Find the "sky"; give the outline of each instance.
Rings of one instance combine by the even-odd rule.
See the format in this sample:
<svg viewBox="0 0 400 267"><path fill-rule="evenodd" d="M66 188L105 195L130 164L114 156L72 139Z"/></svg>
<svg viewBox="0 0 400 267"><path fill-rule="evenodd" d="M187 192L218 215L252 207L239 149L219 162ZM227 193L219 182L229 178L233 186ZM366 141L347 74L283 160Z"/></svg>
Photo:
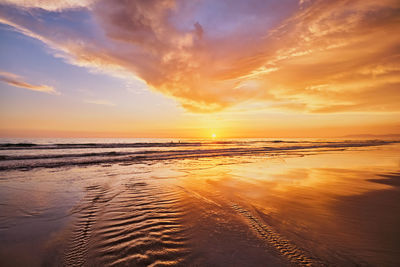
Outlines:
<svg viewBox="0 0 400 267"><path fill-rule="evenodd" d="M64 0L0 0L0 137L210 137L213 133L220 138L241 137L255 138L266 137L335 137L358 134L386 135L400 133L400 4L397 0L343 0L325 1L303 0L192 0Z"/></svg>

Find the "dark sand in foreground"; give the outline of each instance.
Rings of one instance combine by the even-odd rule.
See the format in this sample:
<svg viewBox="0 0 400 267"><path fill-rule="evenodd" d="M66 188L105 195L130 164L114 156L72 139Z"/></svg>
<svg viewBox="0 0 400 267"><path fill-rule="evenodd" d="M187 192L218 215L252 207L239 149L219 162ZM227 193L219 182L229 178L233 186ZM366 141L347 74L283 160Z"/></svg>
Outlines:
<svg viewBox="0 0 400 267"><path fill-rule="evenodd" d="M0 266L215 266L400 266L400 155L398 145L384 147L312 153L303 157L298 155L271 157L260 156L228 157L156 161L130 164L96 165L85 167L38 168L27 171L16 170L0 172Z"/></svg>

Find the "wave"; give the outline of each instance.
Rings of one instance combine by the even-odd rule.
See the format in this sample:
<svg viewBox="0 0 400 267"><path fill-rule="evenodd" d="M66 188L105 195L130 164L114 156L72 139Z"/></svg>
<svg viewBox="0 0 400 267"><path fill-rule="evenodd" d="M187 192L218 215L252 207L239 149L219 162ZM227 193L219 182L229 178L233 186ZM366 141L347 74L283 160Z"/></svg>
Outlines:
<svg viewBox="0 0 400 267"><path fill-rule="evenodd" d="M298 141L276 140L271 140L235 141L181 141L159 142L146 142L124 143L63 143L49 144L27 143L6 143L0 144L0 150L34 150L38 149L42 150L47 149L82 149L105 148L134 148L157 147L190 147L216 145L216 146L223 145L231 145L244 146L252 144L271 143L297 143L301 142L303 143L308 141Z"/></svg>
<svg viewBox="0 0 400 267"><path fill-rule="evenodd" d="M49 144L22 143L10 143L0 144L0 150L20 150L43 149L73 149L96 148L129 148L152 147L175 147L196 146L200 146L203 144L200 142L151 142L147 143L141 142L136 143L71 143Z"/></svg>
<svg viewBox="0 0 400 267"><path fill-rule="evenodd" d="M238 141L234 140L224 141L181 141L159 142L146 142L124 143L51 143L47 144L31 143L0 143L0 150L51 150L64 149L62 150L71 149L88 149L103 148L107 149L128 148L137 148L158 147L162 148L167 147L187 147L210 146L223 146L227 145L242 146L269 144L294 144L298 143L305 144L333 144L366 143L376 143L387 142L391 143L397 141L375 140L353 141L352 140L340 141L310 141L306 140L302 141L286 140L254 140Z"/></svg>
<svg viewBox="0 0 400 267"><path fill-rule="evenodd" d="M306 153L319 152L324 149L329 151L341 149L346 149L362 147L379 146L396 143L400 142L398 141L368 140L370 141L318 142L304 142L300 144L293 145L279 142L279 146L267 146L253 143L245 145L218 146L207 147L194 149L190 148L188 144L193 145L193 143L173 143L173 145L182 145L187 147L183 149L161 150L119 151L101 151L99 152L94 149L86 153L74 153L72 148L71 153L57 154L34 154L32 155L22 154L0 155L0 171L20 169L24 170L42 167L49 168L78 165L125 163L144 161L164 160L194 158L215 157L225 156L229 157L236 156L247 156L265 154L269 155L273 154ZM133 145L139 148L139 144L148 147L155 147L161 144L165 147L167 143L135 143L133 144L118 144L121 145ZM116 144L95 144L97 148L110 148L110 145ZM66 144L75 148L77 146L87 146L87 144Z"/></svg>

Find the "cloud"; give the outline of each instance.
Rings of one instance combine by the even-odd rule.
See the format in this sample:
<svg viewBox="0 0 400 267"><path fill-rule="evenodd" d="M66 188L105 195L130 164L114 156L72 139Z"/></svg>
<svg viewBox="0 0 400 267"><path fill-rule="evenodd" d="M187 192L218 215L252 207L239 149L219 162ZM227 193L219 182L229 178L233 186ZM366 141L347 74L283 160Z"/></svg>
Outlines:
<svg viewBox="0 0 400 267"><path fill-rule="evenodd" d="M19 7L26 8L38 8L51 11L60 11L65 9L78 8L86 7L90 5L91 3L95 1L96 0L2 0L2 3Z"/></svg>
<svg viewBox="0 0 400 267"><path fill-rule="evenodd" d="M213 112L244 102L262 102L274 109L281 109L306 112L400 111L397 87L400 83L400 39L397 34L400 30L400 4L395 0L279 1L278 0L218 1L149 0L145 1L111 0L98 0L86 5L85 11L92 18L81 27L74 27L67 23L57 24L47 22L46 15L54 16L54 12L41 10L28 10L8 5L0 6L0 22L10 25L22 33L41 40L55 50L57 55L65 58L68 62L126 77L133 76L142 79L153 89L178 100L184 108L196 112Z"/></svg>
<svg viewBox="0 0 400 267"><path fill-rule="evenodd" d="M46 85L35 85L25 82L22 77L19 76L15 74L7 72L0 72L0 81L12 86L21 88L29 90L47 93L52 94L58 94L58 93L53 87Z"/></svg>
<svg viewBox="0 0 400 267"><path fill-rule="evenodd" d="M94 99L90 100L85 100L84 102L91 104L99 105L108 106L115 106L115 104L107 100L101 99Z"/></svg>

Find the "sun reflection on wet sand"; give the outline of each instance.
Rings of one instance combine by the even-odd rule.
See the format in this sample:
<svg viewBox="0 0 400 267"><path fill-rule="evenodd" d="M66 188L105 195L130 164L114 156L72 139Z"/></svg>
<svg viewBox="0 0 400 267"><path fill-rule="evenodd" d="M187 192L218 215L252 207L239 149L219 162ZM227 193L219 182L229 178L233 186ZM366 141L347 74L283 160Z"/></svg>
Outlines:
<svg viewBox="0 0 400 267"><path fill-rule="evenodd" d="M231 164L223 162L227 159L214 159L194 162L184 166L191 166L185 169L188 173L186 179L180 181L185 189L195 192L210 203L215 201L219 206L228 205L239 206L259 222L290 240L308 254L310 258L316 259L314 265L322 262L330 264L366 264L394 266L398 262L397 251L399 251L398 241L394 236L399 233L397 226L400 222L400 209L399 178L399 161L397 148L372 151L337 152L300 157L262 159L250 162ZM223 215L221 208L211 205L205 212ZM282 244L275 244L271 241L266 245L279 251ZM249 225L257 234L258 230L254 223ZM192 197L200 198L192 193ZM393 173L385 176L384 173Z"/></svg>
<svg viewBox="0 0 400 267"><path fill-rule="evenodd" d="M190 264L200 266L217 265L258 266L273 265L374 265L395 266L399 264L400 186L400 162L398 144L383 147L312 153L301 155L218 157L151 162L33 170L28 172L14 171L1 173L0 202L0 222L1 230L0 257L2 266L25 265L28 261L34 266L59 263L92 265L133 264Z"/></svg>

